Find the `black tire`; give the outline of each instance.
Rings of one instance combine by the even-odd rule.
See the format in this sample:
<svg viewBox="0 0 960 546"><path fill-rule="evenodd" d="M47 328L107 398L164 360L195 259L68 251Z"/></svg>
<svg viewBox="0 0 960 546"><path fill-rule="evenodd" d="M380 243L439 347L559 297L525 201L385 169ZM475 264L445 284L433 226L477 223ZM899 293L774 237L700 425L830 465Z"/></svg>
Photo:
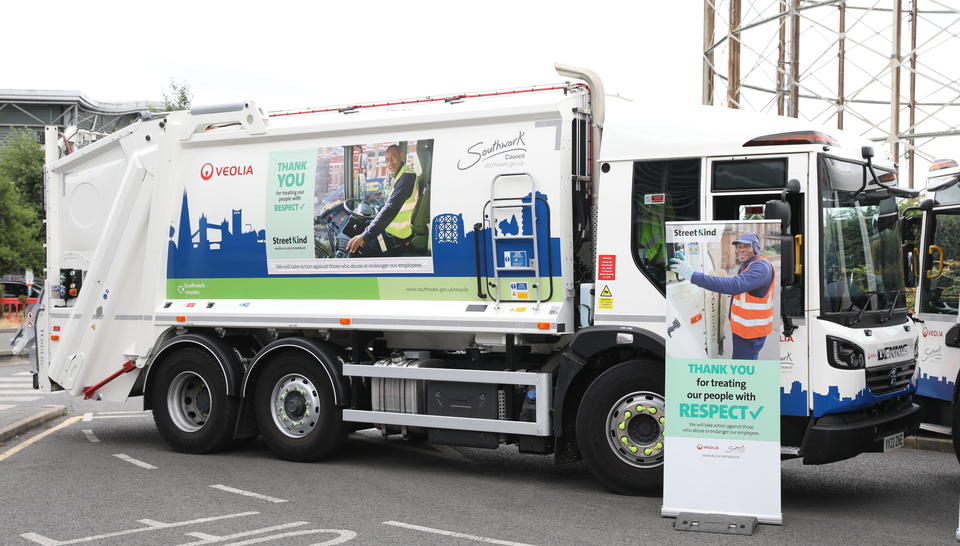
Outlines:
<svg viewBox="0 0 960 546"><path fill-rule="evenodd" d="M159 366L150 382L154 421L162 439L176 451L186 453L208 453L218 451L231 446L235 427L239 413L240 397L227 396L225 379L221 367L210 353L202 349L187 347L175 351L153 366Z"/></svg>
<svg viewBox="0 0 960 546"><path fill-rule="evenodd" d="M661 362L642 360L634 360L621 363L605 371L589 386L582 399L577 413L576 430L578 448L591 473L605 487L619 494L634 495L658 491L662 484L663 468L664 376Z"/></svg>
<svg viewBox="0 0 960 546"><path fill-rule="evenodd" d="M257 381L254 396L254 411L261 436L270 449L280 457L291 461L306 462L319 460L328 456L338 449L346 436L347 430L342 421L342 409L335 405L330 380L322 366L306 353L291 352L279 355L269 361Z"/></svg>

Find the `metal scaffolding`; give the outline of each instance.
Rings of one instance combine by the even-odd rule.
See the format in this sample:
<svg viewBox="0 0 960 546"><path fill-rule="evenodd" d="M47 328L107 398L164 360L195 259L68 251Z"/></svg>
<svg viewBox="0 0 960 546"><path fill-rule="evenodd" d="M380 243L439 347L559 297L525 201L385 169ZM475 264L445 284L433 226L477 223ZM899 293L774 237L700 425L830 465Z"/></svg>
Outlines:
<svg viewBox="0 0 960 546"><path fill-rule="evenodd" d="M898 163L913 188L918 171L922 177L930 161L938 157L960 158L960 150L952 150L960 141L948 137L960 136L960 67L954 55L960 48L960 4L938 0L704 0L703 77L703 104L726 106L795 117L856 132L885 145L889 157Z"/></svg>

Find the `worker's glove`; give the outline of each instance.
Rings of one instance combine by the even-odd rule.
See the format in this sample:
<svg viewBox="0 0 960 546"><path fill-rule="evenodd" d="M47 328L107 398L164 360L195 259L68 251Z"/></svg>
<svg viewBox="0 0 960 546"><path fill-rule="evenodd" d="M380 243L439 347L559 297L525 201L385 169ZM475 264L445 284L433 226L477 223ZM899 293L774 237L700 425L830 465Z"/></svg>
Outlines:
<svg viewBox="0 0 960 546"><path fill-rule="evenodd" d="M694 269L682 258L675 257L671 259L670 270L676 273L679 278L687 279L691 279L694 272Z"/></svg>

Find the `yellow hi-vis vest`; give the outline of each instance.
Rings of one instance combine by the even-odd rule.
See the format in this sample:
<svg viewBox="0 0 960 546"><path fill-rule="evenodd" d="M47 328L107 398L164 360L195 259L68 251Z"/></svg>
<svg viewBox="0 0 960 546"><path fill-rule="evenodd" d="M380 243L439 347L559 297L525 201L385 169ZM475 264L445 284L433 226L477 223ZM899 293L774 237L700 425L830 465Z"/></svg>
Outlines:
<svg viewBox="0 0 960 546"><path fill-rule="evenodd" d="M398 238L406 239L412 236L412 215L419 198L419 183L415 181L413 192L402 205L400 210L384 231ZM392 186L395 188L401 177L406 174L412 174L416 177L415 171L409 165L403 165L392 179Z"/></svg>
<svg viewBox="0 0 960 546"><path fill-rule="evenodd" d="M774 294L775 270L773 272L770 284L764 297L755 297L746 292L734 295L731 302L730 328L733 334L745 339L753 339L765 337L772 332L774 313ZM761 257L747 265L744 271L748 270L753 264L766 259Z"/></svg>

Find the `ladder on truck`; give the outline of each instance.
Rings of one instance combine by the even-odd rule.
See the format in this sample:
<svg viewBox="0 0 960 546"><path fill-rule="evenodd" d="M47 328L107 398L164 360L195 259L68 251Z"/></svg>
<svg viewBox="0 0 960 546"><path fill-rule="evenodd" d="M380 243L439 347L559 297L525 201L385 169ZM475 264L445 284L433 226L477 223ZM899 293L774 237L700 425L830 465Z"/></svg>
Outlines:
<svg viewBox="0 0 960 546"><path fill-rule="evenodd" d="M542 300L542 279L540 273L539 260L540 256L538 227L536 207L537 195L537 185L533 175L527 172L497 174L491 182L491 196L484 212L484 221L490 229L491 237L491 249L493 260L493 282L488 281L488 286L493 289L494 309L498 308L503 300L501 296L501 273L530 271L535 279L533 286L536 294L536 301L534 309L538 309ZM516 241L528 241L532 242L532 253L524 265L513 265L506 255L500 257L500 249L497 242ZM500 197L497 193L498 182L511 177L526 177L529 181L529 192L517 197ZM498 226L501 219L497 217L497 211L506 209L519 211L517 235L498 235ZM523 210L529 210L530 229L528 234L523 233ZM501 258L503 259L503 266L498 265ZM529 301L527 300L508 300L512 301ZM506 251L510 252L526 252L524 251Z"/></svg>

